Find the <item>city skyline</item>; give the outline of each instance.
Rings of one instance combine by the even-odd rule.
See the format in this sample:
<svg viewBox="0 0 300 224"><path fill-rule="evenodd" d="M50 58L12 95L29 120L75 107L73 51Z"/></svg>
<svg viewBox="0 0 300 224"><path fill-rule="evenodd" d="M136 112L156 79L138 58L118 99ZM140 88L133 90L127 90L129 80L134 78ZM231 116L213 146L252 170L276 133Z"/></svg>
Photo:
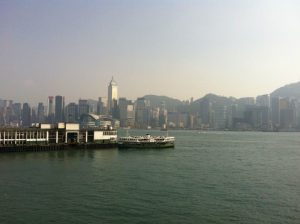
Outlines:
<svg viewBox="0 0 300 224"><path fill-rule="evenodd" d="M146 96L150 96L165 97L170 99L177 100L181 101L182 103L194 101L202 99L211 94L219 97L232 98L237 100L242 99L250 99L250 98L255 100L259 97L269 95L267 96L271 97L272 92L276 91L279 89L293 85L300 85L300 82L294 83L289 83L279 87L279 88L275 89L268 93L262 94L257 94L253 96L247 96L239 97L219 95L212 92L208 92L198 98L191 97L189 98L187 97L182 100L174 97L170 96L151 94L146 94L139 96L135 98L129 98L125 96L121 95L119 97L118 92L119 86L113 76L109 82L106 88L106 95L94 97L95 98L87 98L80 96L76 99L75 98L69 99L62 95L53 93L48 96L40 101L34 101L26 96L22 102L16 98L5 98L4 96L0 96L0 100L11 101L14 103L27 103L37 109L38 104L42 103L47 105L47 116L50 112L54 114L54 109L55 103L54 98L59 97L63 97L64 104L77 103L81 101L95 101L93 102L99 101L103 102L103 99L105 104L109 104L109 101L118 103L120 99L125 99L129 100L133 102L137 101L138 99ZM111 86L112 82L116 89L115 97L108 100L110 97ZM49 100L52 102L50 107ZM281 98L285 98L282 95Z"/></svg>
<svg viewBox="0 0 300 224"><path fill-rule="evenodd" d="M232 130L291 131L300 130L300 94L299 90L300 82L285 86L274 91L271 95L267 94L254 97L235 98L229 97L230 98L209 94L199 100L178 101L167 97L156 96L140 97L133 101L122 97L118 97L118 85L113 76L107 88L107 97L99 97L98 101L79 98L77 103L72 102L66 104L64 96L57 95L48 97L48 105L46 106L41 102L38 103L38 107L32 107L26 102L22 105L11 100L0 99L0 126L11 127L29 127L38 125L45 122L52 124L64 122L79 123L81 127L91 128L100 127L107 127L107 125L112 125L116 128L120 127L143 128L173 128L221 130Z"/></svg>
<svg viewBox="0 0 300 224"><path fill-rule="evenodd" d="M137 1L76 1L45 2L43 1L0 1L0 24L2 28L0 32L0 74L1 78L0 89L1 98L12 99L21 102L26 102L31 98L34 103L44 102L47 97L55 94L65 96L69 102L77 101L81 97L87 99L96 99L107 94L107 84L113 75L120 86L119 95L131 99L148 94L163 95L182 100L200 98L207 93L213 93L224 96L243 97L267 94L284 85L300 81L300 66L298 62L300 47L298 41L300 37L300 3L296 1L253 1L249 2L231 1Z"/></svg>
<svg viewBox="0 0 300 224"><path fill-rule="evenodd" d="M38 108L32 107L27 103L16 103L12 101L4 100L0 100L0 127L29 127L38 125L47 122L52 125L63 122L80 123L81 127L87 127L91 128L102 127L113 124L115 128L122 127L147 128L172 128L222 130L229 130L292 131L300 131L300 106L299 91L294 93L295 87L299 89L300 82L277 90L274 96L266 95L257 96L256 99L250 97L237 99L220 97L213 95L208 95L195 103L191 102L170 102L169 99L158 97L155 99L141 97L133 101L122 97L118 100L110 93L115 92L114 96L116 97L118 87L114 79L112 79L108 88L109 97L105 99L100 97L96 103L89 100L78 99L78 104L72 103L65 105L63 96L48 96L48 107L45 107L42 102L38 104ZM109 110L110 101L114 103ZM115 90L111 91L113 87Z"/></svg>

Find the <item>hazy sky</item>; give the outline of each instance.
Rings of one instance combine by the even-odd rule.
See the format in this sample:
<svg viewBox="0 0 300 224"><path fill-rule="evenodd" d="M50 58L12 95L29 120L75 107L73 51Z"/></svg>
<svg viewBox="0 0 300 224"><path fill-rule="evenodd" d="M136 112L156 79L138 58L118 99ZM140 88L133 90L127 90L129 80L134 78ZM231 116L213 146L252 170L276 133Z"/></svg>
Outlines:
<svg viewBox="0 0 300 224"><path fill-rule="evenodd" d="M165 95L179 99L198 98L208 93L237 97L252 96L268 93L283 85L300 81L300 1L278 0L228 0L224 1L210 0L204 1L172 0L134 0L130 1L72 0L0 0L0 98L34 102L40 101L45 102L48 95L64 95L67 101L77 101L79 97L96 99L107 94L107 85L113 75L119 86L119 95L131 99L148 94Z"/></svg>

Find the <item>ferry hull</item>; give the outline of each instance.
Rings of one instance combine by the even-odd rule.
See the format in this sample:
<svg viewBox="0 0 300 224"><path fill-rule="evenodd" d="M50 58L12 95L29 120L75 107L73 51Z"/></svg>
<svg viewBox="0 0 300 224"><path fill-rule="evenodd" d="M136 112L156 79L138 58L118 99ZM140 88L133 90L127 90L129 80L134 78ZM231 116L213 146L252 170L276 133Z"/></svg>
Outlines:
<svg viewBox="0 0 300 224"><path fill-rule="evenodd" d="M125 142L127 143L118 143L118 148L123 149L127 149L131 148L136 149L152 149L169 148L174 148L174 142L169 142L151 143L134 143L136 142L131 143Z"/></svg>

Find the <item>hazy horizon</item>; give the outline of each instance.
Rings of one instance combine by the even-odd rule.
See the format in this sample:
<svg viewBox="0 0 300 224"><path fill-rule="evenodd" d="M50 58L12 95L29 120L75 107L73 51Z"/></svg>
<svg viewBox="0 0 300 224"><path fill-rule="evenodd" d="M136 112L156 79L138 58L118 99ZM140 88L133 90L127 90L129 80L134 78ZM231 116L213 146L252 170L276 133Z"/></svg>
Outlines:
<svg viewBox="0 0 300 224"><path fill-rule="evenodd" d="M46 102L48 95L64 95L67 102L76 101L80 98L91 99L107 96L107 86L113 75L119 86L119 96L134 99L148 94L163 95L182 100L192 98L197 99L209 93L225 96L242 97L254 97L258 95L267 94L278 88L288 84L300 81L300 65L298 61L300 57L300 2L295 0L285 1L274 0L252 1L170 1L82 1L10 1L0 1L0 78L0 98L24 102Z"/></svg>

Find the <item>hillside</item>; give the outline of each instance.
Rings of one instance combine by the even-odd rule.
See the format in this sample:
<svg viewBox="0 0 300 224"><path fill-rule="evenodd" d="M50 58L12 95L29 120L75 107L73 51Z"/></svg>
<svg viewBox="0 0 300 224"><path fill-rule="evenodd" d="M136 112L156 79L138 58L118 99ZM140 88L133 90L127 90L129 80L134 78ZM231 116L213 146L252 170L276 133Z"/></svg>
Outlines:
<svg viewBox="0 0 300 224"><path fill-rule="evenodd" d="M279 88L273 92L271 94L272 97L283 97L296 98L300 99L300 82L296 83L295 83L284 86L280 88Z"/></svg>
<svg viewBox="0 0 300 224"><path fill-rule="evenodd" d="M182 105L183 104L180 100L172 98L165 96L149 95L145 95L144 98L150 101L151 108L152 107L159 107L161 104L161 102L165 102L166 108L169 111L173 111L177 109L177 107Z"/></svg>
<svg viewBox="0 0 300 224"><path fill-rule="evenodd" d="M211 94L208 94L201 98L195 101L194 100L194 104L198 104L203 101L206 100L208 100L213 103L219 105L231 105L235 100L236 102L236 98L231 97L219 96L215 94L209 93Z"/></svg>
<svg viewBox="0 0 300 224"><path fill-rule="evenodd" d="M143 97L150 101L151 107L159 107L161 104L161 102L165 102L167 111L193 112L199 112L200 106L203 101L207 100L215 106L230 106L237 103L238 99L233 97L229 97L221 96L214 94L210 93L201 98L195 100L190 106L177 99L165 96L150 95L146 95ZM298 82L281 87L277 89L271 93L271 97L283 97L296 98L300 100L300 82Z"/></svg>

